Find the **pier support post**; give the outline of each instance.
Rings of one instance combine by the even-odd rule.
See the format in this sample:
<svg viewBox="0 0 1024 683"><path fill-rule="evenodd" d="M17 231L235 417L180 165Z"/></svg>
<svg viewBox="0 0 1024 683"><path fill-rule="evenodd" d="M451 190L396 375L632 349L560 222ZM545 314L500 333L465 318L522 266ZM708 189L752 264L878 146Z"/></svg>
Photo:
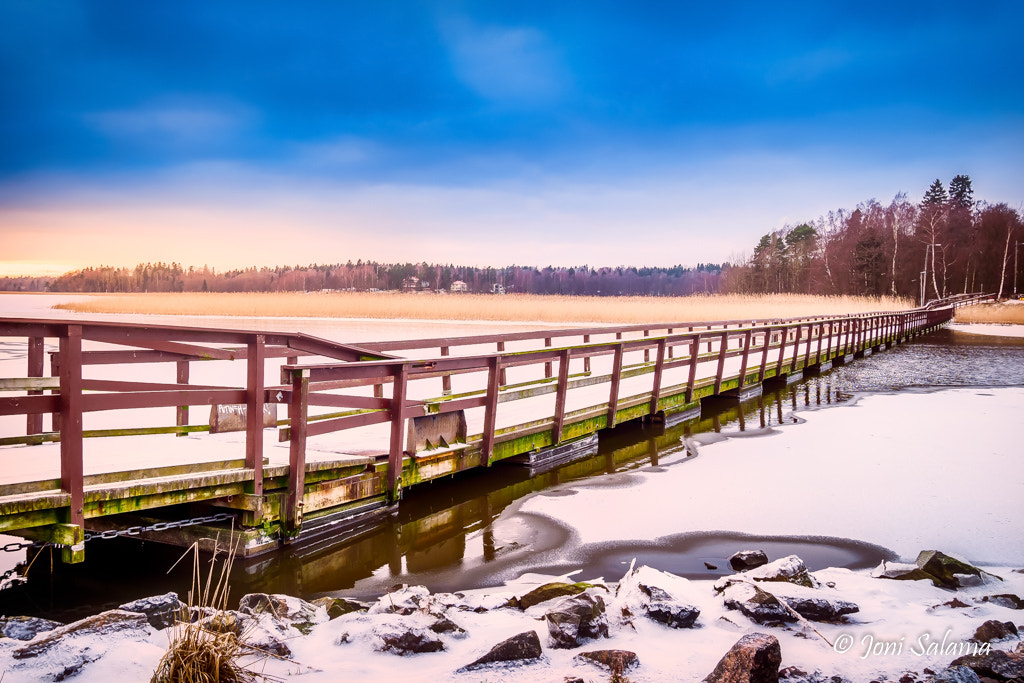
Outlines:
<svg viewBox="0 0 1024 683"><path fill-rule="evenodd" d="M483 462L484 466L490 466L493 456L495 440L496 414L501 377L504 371L501 365L501 356L497 355L489 359L489 364L487 390L485 401L485 407L482 441L482 450Z"/></svg>
<svg viewBox="0 0 1024 683"><path fill-rule="evenodd" d="M611 382L607 415L606 420L606 427L614 427L616 423L617 408L623 361L623 345L620 343L615 346L613 361L613 367L611 377Z"/></svg>
<svg viewBox="0 0 1024 683"><path fill-rule="evenodd" d="M570 359L570 349L564 349L560 352L559 359L559 370L554 415L554 420L552 438L552 447L561 442L563 429Z"/></svg>
<svg viewBox="0 0 1024 683"><path fill-rule="evenodd" d="M84 497L82 399L82 325L68 325L65 333L59 340L60 360L60 400L61 414L60 427L61 489L70 495L70 503L67 515L67 523L84 528ZM84 560L84 543L62 549L62 560L67 563L76 563Z"/></svg>
<svg viewBox="0 0 1024 683"><path fill-rule="evenodd" d="M247 396L246 429L246 468L254 470L253 495L263 497L263 444L265 348L265 335L256 335L247 342Z"/></svg>
<svg viewBox="0 0 1024 683"><path fill-rule="evenodd" d="M393 387L393 395L391 403L391 425L390 444L387 473L387 499L390 504L397 503L401 495L400 480L403 468L405 425L404 408L408 377L408 369L404 363L398 366L394 374Z"/></svg>
<svg viewBox="0 0 1024 683"><path fill-rule="evenodd" d="M302 522L302 512L305 478L305 452L307 432L309 373L308 369L292 370L291 419L290 431L289 472L287 494L285 498L285 509L281 515L285 534L289 536L297 534Z"/></svg>
<svg viewBox="0 0 1024 683"><path fill-rule="evenodd" d="M658 341L650 405L649 410L649 416L653 418L658 413L662 381L663 368L665 360L667 343L665 337Z"/></svg>

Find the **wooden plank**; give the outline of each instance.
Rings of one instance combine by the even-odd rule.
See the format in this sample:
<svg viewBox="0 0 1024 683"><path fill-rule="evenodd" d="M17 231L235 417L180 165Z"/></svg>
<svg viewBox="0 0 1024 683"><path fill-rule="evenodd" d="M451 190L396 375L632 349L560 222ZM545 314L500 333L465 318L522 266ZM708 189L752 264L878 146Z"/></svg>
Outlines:
<svg viewBox="0 0 1024 683"><path fill-rule="evenodd" d="M88 394L83 397L83 408L84 412L159 407L175 407L181 405L243 404L247 402L247 393L244 389L226 390L191 390L119 393L99 394Z"/></svg>
<svg viewBox="0 0 1024 683"><path fill-rule="evenodd" d="M28 396L0 397L0 416L9 415L24 415L43 412L52 412L60 409L59 395Z"/></svg>

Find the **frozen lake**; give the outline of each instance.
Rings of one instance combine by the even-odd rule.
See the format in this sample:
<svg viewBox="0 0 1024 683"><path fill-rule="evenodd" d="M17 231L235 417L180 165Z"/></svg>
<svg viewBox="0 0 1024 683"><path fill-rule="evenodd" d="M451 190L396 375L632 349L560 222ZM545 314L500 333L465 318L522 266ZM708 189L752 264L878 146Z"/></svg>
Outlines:
<svg viewBox="0 0 1024 683"><path fill-rule="evenodd" d="M579 568L579 578L618 578L631 559L693 578L716 576L703 562L722 567L727 555L751 544L766 548L773 557L796 552L812 566L870 567L883 558L912 558L922 549L939 549L980 564L1024 565L1024 533L1020 528L1024 474L1016 426L1024 409L1024 339L983 334L954 327L729 408L667 428L626 426L603 435L597 455L532 479L523 470L502 467L412 491L393 518L356 542L289 550L238 570L235 591L285 592L308 597L325 594L373 596L396 583L423 584L437 591L497 585L527 572L565 573ZM0 595L0 613L59 613L182 588L188 577L163 573L178 553L151 545L97 541L89 547L89 561L66 579L18 590L22 595ZM541 328L537 325L401 322L204 319L159 319L152 322L295 330L347 342ZM4 315L45 316L45 297L0 297Z"/></svg>

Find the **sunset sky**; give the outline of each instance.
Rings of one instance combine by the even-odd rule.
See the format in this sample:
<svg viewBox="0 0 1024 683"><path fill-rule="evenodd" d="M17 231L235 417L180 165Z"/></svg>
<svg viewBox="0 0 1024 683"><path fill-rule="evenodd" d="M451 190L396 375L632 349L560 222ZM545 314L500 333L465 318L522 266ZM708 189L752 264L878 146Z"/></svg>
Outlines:
<svg viewBox="0 0 1024 683"><path fill-rule="evenodd" d="M871 198L887 203L900 190L917 202L933 179L969 174L978 199L1018 206L1024 199L1024 52L1020 47L1024 2L707 3L703 2L296 2L160 0L3 0L0 14L0 275L56 272L90 265L169 261L226 268L371 260L491 265L687 265L736 259L750 250L763 233Z"/></svg>

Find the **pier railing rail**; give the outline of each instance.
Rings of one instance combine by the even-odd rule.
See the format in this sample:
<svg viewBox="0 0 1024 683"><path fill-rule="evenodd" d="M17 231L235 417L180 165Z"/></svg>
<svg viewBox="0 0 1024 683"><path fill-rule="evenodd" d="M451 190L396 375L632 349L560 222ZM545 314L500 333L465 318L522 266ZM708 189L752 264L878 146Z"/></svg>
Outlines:
<svg viewBox="0 0 1024 683"><path fill-rule="evenodd" d="M290 442L286 494L276 511L283 528L292 534L301 526L307 478L306 441L323 434L390 422L389 441L378 459L384 493L391 503L399 499L407 464L428 457L459 460L458 469L480 465L584 436L623 421L686 408L703 398L743 390L751 385L926 332L952 319L955 308L987 299L992 295L959 295L908 311L796 318L671 323L562 329L477 336L343 344L300 334L100 322L0 318L0 338L20 339L26 346L27 376L0 379L0 416L25 416L25 434L0 434L0 446L27 446L57 441L60 446L60 479L0 485L0 532L39 526L45 539L80 548L86 518L115 513L123 508L85 500L88 480L83 471L83 439L151 434L185 434L211 430L209 425L189 423L190 405L244 405L245 455L234 468L249 497L264 496L264 406L284 403L288 417L278 422L280 440ZM464 414L482 408L480 432L419 444L406 425L415 418ZM162 407L175 409L175 425L83 430L84 413ZM91 365L131 365L144 363L174 363L175 382L84 378L82 369ZM498 405L554 393L553 415L498 428ZM245 360L245 385L190 384L190 364ZM608 385L598 404L567 412L566 399L569 390ZM650 391L621 397L624 379L651 374ZM410 399L411 384L440 379L440 390L430 398ZM474 374L482 381L471 391L452 393L452 376ZM505 373L514 368L533 368L537 378L510 384ZM282 359L280 384L267 383L266 368L270 359ZM121 479L156 477L164 472L147 463ZM452 350L493 345L493 352L453 356ZM591 363L598 358L610 359L610 372L594 375ZM685 372L684 381L665 386L664 375L672 370ZM427 351L427 358L399 357L391 352ZM22 449L0 448L0 458L22 455ZM97 342L114 348L83 349L83 342ZM302 365L300 359L312 357L329 361ZM256 504L254 520L258 523L264 507ZM535 348L507 350L512 343Z"/></svg>

